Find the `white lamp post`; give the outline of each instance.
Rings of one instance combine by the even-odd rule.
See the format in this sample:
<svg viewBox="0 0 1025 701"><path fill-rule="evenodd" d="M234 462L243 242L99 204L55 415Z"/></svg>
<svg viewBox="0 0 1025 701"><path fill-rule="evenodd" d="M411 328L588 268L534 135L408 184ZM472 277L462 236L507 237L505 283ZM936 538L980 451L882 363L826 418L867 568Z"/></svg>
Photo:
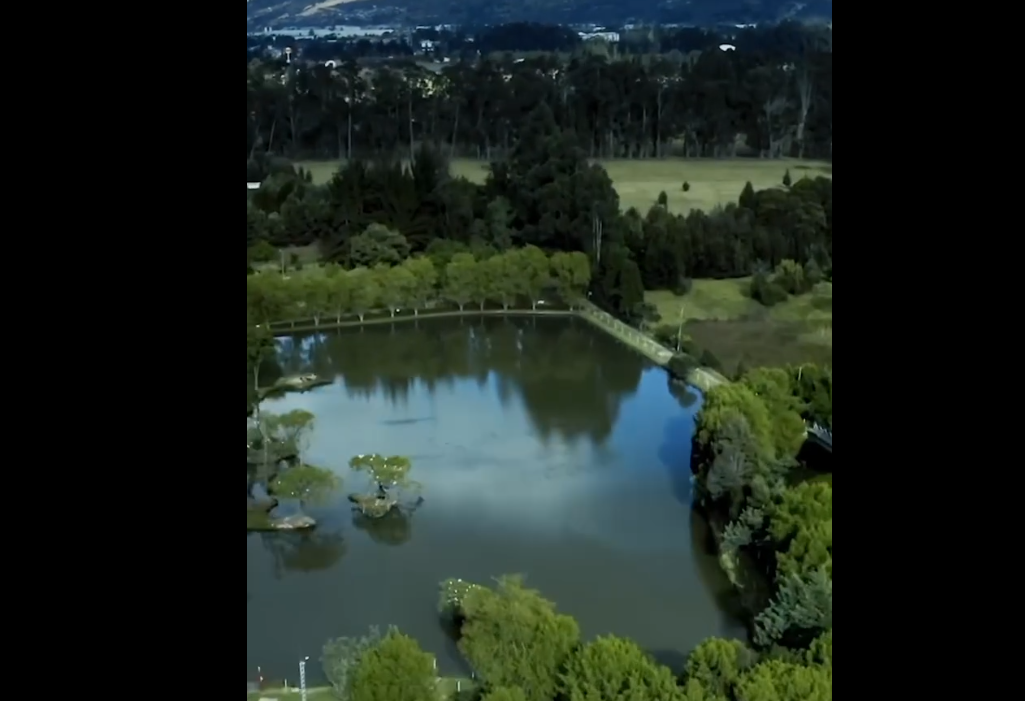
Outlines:
<svg viewBox="0 0 1025 701"><path fill-rule="evenodd" d="M306 669L306 663L309 659L309 655L299 662L301 697L301 701L307 701Z"/></svg>

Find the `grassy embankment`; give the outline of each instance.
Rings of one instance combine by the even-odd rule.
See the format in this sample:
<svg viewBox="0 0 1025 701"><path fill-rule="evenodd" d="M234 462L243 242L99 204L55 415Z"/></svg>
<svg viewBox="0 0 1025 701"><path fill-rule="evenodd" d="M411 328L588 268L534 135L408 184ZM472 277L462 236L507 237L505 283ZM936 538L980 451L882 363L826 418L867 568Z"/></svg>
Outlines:
<svg viewBox="0 0 1025 701"><path fill-rule="evenodd" d="M728 280L696 280L692 291L680 298L667 291L646 292L646 300L655 305L665 324L677 324L683 311L684 331L701 348L711 351L722 363L727 374L732 373L741 359L749 367L807 363L832 364L832 283L821 283L814 292L792 298L772 308L766 308L748 296L750 278Z"/></svg>
<svg viewBox="0 0 1025 701"><path fill-rule="evenodd" d="M784 174L789 169L793 178L824 176L832 177L832 165L823 162L788 159L774 161L750 159L714 160L669 158L662 160L615 160L601 161L619 194L623 211L635 206L643 215L655 203L660 192L667 192L669 211L676 213L686 213L693 209L711 210L715 206L737 201L746 182L750 181L756 189L765 189L781 185ZM457 159L451 162L451 172L475 182L483 182L489 164L477 160ZM313 174L314 182L326 183L338 168L339 161L299 163ZM684 181L692 186L688 192L682 191Z"/></svg>

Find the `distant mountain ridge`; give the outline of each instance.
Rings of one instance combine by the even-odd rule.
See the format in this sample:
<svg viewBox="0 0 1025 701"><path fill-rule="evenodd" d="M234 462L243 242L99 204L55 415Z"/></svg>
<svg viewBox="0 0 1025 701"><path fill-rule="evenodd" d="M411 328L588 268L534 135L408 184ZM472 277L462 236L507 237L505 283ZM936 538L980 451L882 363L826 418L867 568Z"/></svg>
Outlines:
<svg viewBox="0 0 1025 701"><path fill-rule="evenodd" d="M832 0L646 0L319 0L247 0L247 29L251 31L268 27L385 24L421 25L448 24L479 25L521 21L568 24L593 23L597 24L638 22L685 23L708 26L719 23L748 23L781 21L787 19L832 21Z"/></svg>

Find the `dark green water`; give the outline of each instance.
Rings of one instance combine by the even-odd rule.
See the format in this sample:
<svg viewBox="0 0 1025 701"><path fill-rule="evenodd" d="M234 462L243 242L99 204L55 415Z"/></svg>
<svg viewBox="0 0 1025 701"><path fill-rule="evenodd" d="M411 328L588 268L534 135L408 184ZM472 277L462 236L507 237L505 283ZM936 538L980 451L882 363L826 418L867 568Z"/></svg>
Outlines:
<svg viewBox="0 0 1025 701"><path fill-rule="evenodd" d="M363 633L371 624L396 624L436 655L443 673L460 673L459 655L438 624L436 610L438 581L450 577L481 581L516 571L579 621L586 636L611 633L632 637L673 666L706 636L743 636L730 591L711 549L705 524L690 511L689 452L697 396L677 398L670 393L665 372L582 322L558 319L461 320L419 322L278 341L284 372L310 371L337 378L332 386L266 403L267 411L306 409L318 417L308 454L311 463L335 469L347 479L339 500L306 510L321 522L313 535L247 534L247 679L261 666L266 677L295 679L298 660L307 655L316 661L326 638ZM343 494L360 484L347 473L351 455L372 452L411 456L425 502L410 518L369 525L355 522Z"/></svg>

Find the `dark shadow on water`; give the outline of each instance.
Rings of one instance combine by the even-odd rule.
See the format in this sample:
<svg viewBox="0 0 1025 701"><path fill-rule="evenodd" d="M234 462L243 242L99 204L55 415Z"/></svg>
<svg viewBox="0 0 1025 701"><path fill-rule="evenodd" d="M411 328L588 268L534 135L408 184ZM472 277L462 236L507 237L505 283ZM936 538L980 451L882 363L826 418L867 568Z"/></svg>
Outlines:
<svg viewBox="0 0 1025 701"><path fill-rule="evenodd" d="M687 659L687 655L677 650L649 650L648 652L658 663L671 669L675 675L680 676L684 671Z"/></svg>
<svg viewBox="0 0 1025 701"><path fill-rule="evenodd" d="M690 514L691 555L694 561L694 567L706 590L711 593L721 614L734 635L745 638L746 614L741 597L729 580L718 561L718 549L710 523L700 508L693 504L693 492L691 459L693 438L696 427L696 417L703 401L703 395L696 389L670 383L671 392L681 404L681 413L667 422L658 456L668 472L674 497ZM685 662L685 654L678 651L659 650L650 652L662 663L679 672Z"/></svg>
<svg viewBox="0 0 1025 701"><path fill-rule="evenodd" d="M458 647L458 642L460 638L460 623L451 616L439 613L438 622L444 634L444 654L450 663L455 663L457 676L471 677L473 673L472 668L462 654Z"/></svg>
<svg viewBox="0 0 1025 701"><path fill-rule="evenodd" d="M376 543L391 546L400 546L409 541L412 535L412 518L396 508L391 510L388 514L380 518L370 518L359 512L354 512L352 521L355 528L366 533Z"/></svg>
<svg viewBox="0 0 1025 701"><path fill-rule="evenodd" d="M690 463L692 438L694 427L694 418L692 414L684 414L668 421L664 430L663 441L658 452L659 459L669 472L673 494L680 504L689 508L692 500L691 469Z"/></svg>
<svg viewBox="0 0 1025 701"><path fill-rule="evenodd" d="M336 533L312 531L308 533L265 533L260 535L265 548L272 554L275 576L280 579L287 572L312 573L331 569L345 556L347 547L342 534Z"/></svg>
<svg viewBox="0 0 1025 701"><path fill-rule="evenodd" d="M690 521L691 539L691 550L697 571L706 589L713 594L717 607L727 618L737 622L738 632L744 626L749 614L744 605L743 598L729 580L718 561L718 547L708 518L697 508L692 508Z"/></svg>
<svg viewBox="0 0 1025 701"><path fill-rule="evenodd" d="M703 402L703 396L700 390L669 379L667 384L672 395L679 403L682 410L680 414L668 421L664 430L663 441L658 452L659 459L669 472L674 496L683 505L689 507L692 501L691 468L692 441L696 425L696 418Z"/></svg>
<svg viewBox="0 0 1025 701"><path fill-rule="evenodd" d="M833 468L832 461L832 453L813 440L808 440L802 447L797 457L798 462L805 466L809 470L820 473L831 473Z"/></svg>
<svg viewBox="0 0 1025 701"><path fill-rule="evenodd" d="M669 393L677 400L682 408L686 410L692 410L701 401L702 397L701 393L697 390L684 383L674 380L671 377L668 382Z"/></svg>

